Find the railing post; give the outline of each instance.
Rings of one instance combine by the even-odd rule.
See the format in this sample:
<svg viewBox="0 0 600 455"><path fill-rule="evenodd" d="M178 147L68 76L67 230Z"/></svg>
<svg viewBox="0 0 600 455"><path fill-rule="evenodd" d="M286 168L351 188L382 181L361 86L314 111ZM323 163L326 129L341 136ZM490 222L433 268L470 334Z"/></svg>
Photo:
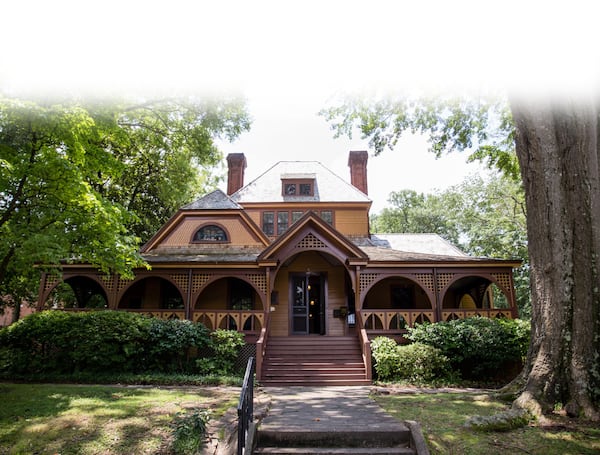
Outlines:
<svg viewBox="0 0 600 455"><path fill-rule="evenodd" d="M238 435L237 454L241 455L245 454L245 447L250 424L253 420L253 397L255 366L255 357L249 357L245 374L237 410L238 416Z"/></svg>

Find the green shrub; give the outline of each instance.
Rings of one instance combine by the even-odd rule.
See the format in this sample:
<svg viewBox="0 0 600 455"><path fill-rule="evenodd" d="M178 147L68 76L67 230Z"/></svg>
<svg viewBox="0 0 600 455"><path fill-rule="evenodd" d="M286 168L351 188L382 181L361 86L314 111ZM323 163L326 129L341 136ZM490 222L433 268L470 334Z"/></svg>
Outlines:
<svg viewBox="0 0 600 455"><path fill-rule="evenodd" d="M399 358L398 372L399 378L418 383L431 381L435 379L443 379L449 376L451 372L451 367L448 358L442 354L440 350L434 347L421 343L413 343L408 345L398 346Z"/></svg>
<svg viewBox="0 0 600 455"><path fill-rule="evenodd" d="M33 314L10 326L0 330L0 338L3 348L0 364L1 371L16 374L38 374L42 373L75 374L80 372L97 373L158 371L169 372L179 372L191 370L195 364L190 357L190 349L206 347L209 341L208 330L202 325L187 321L173 320L165 321L134 313L119 311L65 312L51 310Z"/></svg>
<svg viewBox="0 0 600 455"><path fill-rule="evenodd" d="M407 338L415 342L419 342L438 348L450 361L453 368L459 370L464 378L478 379L485 378L491 375L496 376L501 369L511 363L520 362L526 354L529 343L530 333L530 324L526 321L502 319L492 319L480 317L475 317L431 324L424 324L409 328Z"/></svg>
<svg viewBox="0 0 600 455"><path fill-rule="evenodd" d="M196 324L187 320L169 320L151 319L148 329L148 345L146 349L147 355L146 364L149 371L158 371L183 372L193 370L193 362L191 362L191 349L205 349L210 343L209 331L203 324Z"/></svg>
<svg viewBox="0 0 600 455"><path fill-rule="evenodd" d="M427 382L436 379L443 379L449 376L451 372L449 360L437 349L431 346L420 343L413 343L409 345L401 346L397 345L395 341L386 337L376 337L371 344L372 353L375 371L379 380L386 381L392 381L405 380L409 382Z"/></svg>
<svg viewBox="0 0 600 455"><path fill-rule="evenodd" d="M213 355L196 361L197 366L201 374L209 374L230 375L235 372L235 363L238 357L240 350L245 343L243 334L232 330L228 330L218 329L210 334L210 339L209 348L213 351Z"/></svg>
<svg viewBox="0 0 600 455"><path fill-rule="evenodd" d="M374 361L373 365L378 379L384 381L391 381L395 379L398 374L399 358L398 345L393 339L381 336L371 340L371 347L372 357Z"/></svg>

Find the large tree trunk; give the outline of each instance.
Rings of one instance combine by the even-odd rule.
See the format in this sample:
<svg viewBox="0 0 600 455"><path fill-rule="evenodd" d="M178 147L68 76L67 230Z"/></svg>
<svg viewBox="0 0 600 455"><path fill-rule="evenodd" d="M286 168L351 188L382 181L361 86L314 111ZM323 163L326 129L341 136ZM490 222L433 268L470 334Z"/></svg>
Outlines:
<svg viewBox="0 0 600 455"><path fill-rule="evenodd" d="M599 113L596 104L541 101L535 102L516 100L512 104L516 130L516 149L520 164L526 195L532 299L532 339L526 365L523 372L524 386L515 404L540 415L550 412L556 403L563 403L570 415L582 415L599 421L600 383L599 349L600 341L600 225Z"/></svg>

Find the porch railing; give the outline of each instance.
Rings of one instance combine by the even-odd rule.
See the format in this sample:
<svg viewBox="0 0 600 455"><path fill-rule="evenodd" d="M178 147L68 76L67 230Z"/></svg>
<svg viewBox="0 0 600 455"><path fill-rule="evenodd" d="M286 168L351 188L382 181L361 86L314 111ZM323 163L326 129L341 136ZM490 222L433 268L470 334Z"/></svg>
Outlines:
<svg viewBox="0 0 600 455"><path fill-rule="evenodd" d="M361 351L364 365L365 365L366 379L371 381L372 377L372 359L370 343L367 332L365 329L362 321L361 312L357 310L357 321L356 321L358 332L359 339L361 347Z"/></svg>
<svg viewBox="0 0 600 455"><path fill-rule="evenodd" d="M253 396L254 384L255 360L252 356L248 361L241 391L239 403L237 408L238 418L238 435L237 454L240 455L252 452L252 447L249 448L249 452L246 449L246 444L251 424L253 420Z"/></svg>
<svg viewBox="0 0 600 455"><path fill-rule="evenodd" d="M363 310L360 312L359 319L362 327L370 333L402 333L409 327L413 327L416 323L436 322L435 313L433 310L418 309L416 310L391 310L383 309ZM441 311L441 320L446 321L454 319L462 319L470 317L480 316L490 318L512 318L512 311L509 309L454 309L448 308Z"/></svg>

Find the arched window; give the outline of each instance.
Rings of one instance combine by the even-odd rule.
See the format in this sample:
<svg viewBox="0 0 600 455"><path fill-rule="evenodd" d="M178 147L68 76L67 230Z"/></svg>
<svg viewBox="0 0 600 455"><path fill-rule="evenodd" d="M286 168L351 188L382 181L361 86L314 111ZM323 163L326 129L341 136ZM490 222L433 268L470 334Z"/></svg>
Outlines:
<svg viewBox="0 0 600 455"><path fill-rule="evenodd" d="M197 230L192 239L192 242L227 242L228 238L227 234L224 229L216 225L206 225Z"/></svg>

